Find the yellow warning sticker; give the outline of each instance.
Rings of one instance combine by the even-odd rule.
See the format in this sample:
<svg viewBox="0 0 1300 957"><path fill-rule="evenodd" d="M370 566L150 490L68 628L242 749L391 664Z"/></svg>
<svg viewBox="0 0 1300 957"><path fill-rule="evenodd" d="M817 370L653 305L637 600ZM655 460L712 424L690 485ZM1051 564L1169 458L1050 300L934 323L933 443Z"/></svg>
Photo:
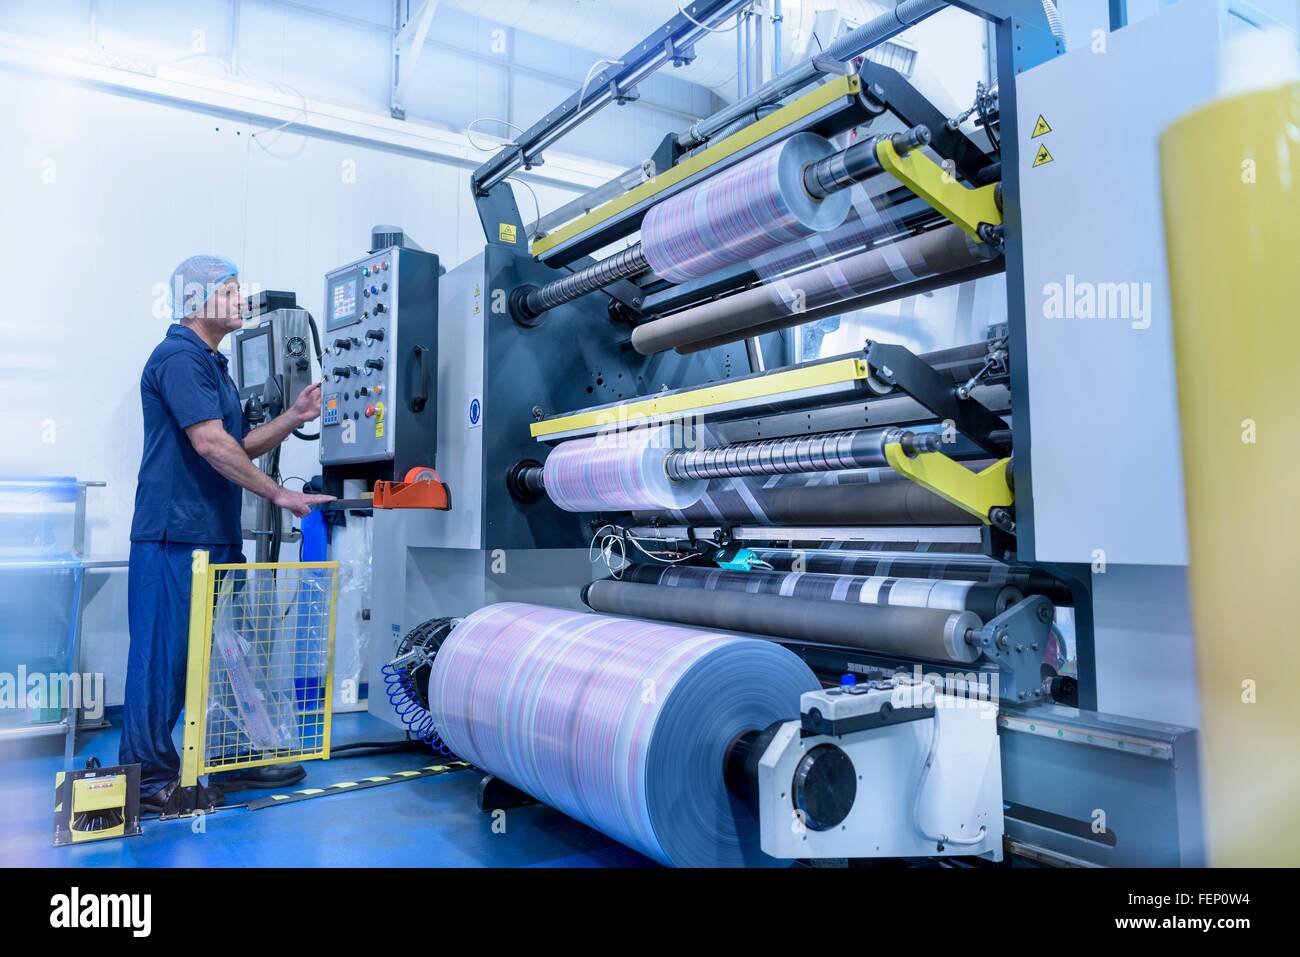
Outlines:
<svg viewBox="0 0 1300 957"><path fill-rule="evenodd" d="M1031 134L1031 138L1036 138L1052 132L1052 128L1043 115L1040 114Z"/></svg>
<svg viewBox="0 0 1300 957"><path fill-rule="evenodd" d="M1035 168L1050 163L1054 159L1048 150L1045 144L1041 144L1031 166Z"/></svg>
<svg viewBox="0 0 1300 957"><path fill-rule="evenodd" d="M375 425L375 438L383 438L385 435L385 425L383 420L377 419Z"/></svg>
<svg viewBox="0 0 1300 957"><path fill-rule="evenodd" d="M499 223L499 238L500 242L516 243L517 239L517 230L515 224Z"/></svg>

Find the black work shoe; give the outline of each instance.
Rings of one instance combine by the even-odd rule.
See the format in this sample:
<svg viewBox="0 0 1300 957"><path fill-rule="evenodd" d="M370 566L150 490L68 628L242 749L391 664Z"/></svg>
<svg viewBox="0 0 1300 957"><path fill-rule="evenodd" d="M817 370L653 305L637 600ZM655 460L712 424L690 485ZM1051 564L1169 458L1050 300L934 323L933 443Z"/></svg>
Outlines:
<svg viewBox="0 0 1300 957"><path fill-rule="evenodd" d="M209 780L227 792L248 788L267 789L283 789L298 783L306 777L306 770L300 765L266 765L231 771L213 773L209 776Z"/></svg>
<svg viewBox="0 0 1300 957"><path fill-rule="evenodd" d="M199 784L192 788L182 788L178 777L153 795L141 799L140 804L141 812L145 814L156 814L161 817L172 817L187 813L201 812L205 813L213 811L224 803L225 798L222 788L216 786Z"/></svg>

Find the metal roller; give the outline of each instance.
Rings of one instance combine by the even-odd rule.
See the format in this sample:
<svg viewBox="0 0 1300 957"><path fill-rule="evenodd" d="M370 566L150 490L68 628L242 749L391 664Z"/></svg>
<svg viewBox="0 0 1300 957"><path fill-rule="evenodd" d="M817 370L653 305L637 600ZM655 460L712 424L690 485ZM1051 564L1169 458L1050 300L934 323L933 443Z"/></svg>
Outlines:
<svg viewBox="0 0 1300 957"><path fill-rule="evenodd" d="M670 453L664 463L668 476L677 481L846 470L889 466L884 451L888 441L898 440L909 454L924 451L936 451L940 446L940 436L933 433L913 433L887 427L738 443L711 449L681 450Z"/></svg>
<svg viewBox="0 0 1300 957"><path fill-rule="evenodd" d="M916 657L969 665L979 656L981 622L973 612L881 605L864 605L734 592L708 592L698 589L668 587L613 580L599 580L583 588L582 599L592 610L625 616L757 634L796 641L853 647L906 658Z"/></svg>
<svg viewBox="0 0 1300 957"><path fill-rule="evenodd" d="M590 438L561 443L543 466L522 466L513 475L514 488L527 494L550 490L550 498L561 507L573 511L626 510L649 506L651 502L694 504L704 493L703 480L886 467L885 445L896 440L909 455L939 449L941 442L937 433L915 433L892 427L876 428L733 444L709 449L685 450L669 448L666 429L647 449L639 439L652 434L643 430L628 431L623 446ZM576 496L556 483L566 472L561 463L580 460L579 452L587 457L600 456L597 465L587 467L592 476L573 474L568 486L580 485L587 491ZM598 483L593 476L597 471L604 475ZM645 494L652 485L654 496Z"/></svg>
<svg viewBox="0 0 1300 957"><path fill-rule="evenodd" d="M637 244L574 274L539 287L527 286L517 287L512 293L510 303L512 314L523 324L533 324L546 311L620 280L629 278L649 269L641 244Z"/></svg>
<svg viewBox="0 0 1300 957"><path fill-rule="evenodd" d="M1013 586L987 582L837 575L813 572L741 571L686 565L635 564L622 571L620 580L669 587L775 595L802 599L945 609L951 611L972 611L984 622L992 620L1023 598L1023 593Z"/></svg>
<svg viewBox="0 0 1300 957"><path fill-rule="evenodd" d="M996 250L986 244L974 242L957 226L947 226L828 263L636 326L630 339L638 354L649 355L673 349L686 353L741 339L761 330L763 334L807 322L808 311L843 303L851 299L923 279L956 273L986 264L996 257Z"/></svg>
<svg viewBox="0 0 1300 957"><path fill-rule="evenodd" d="M698 503L684 509L661 512L634 511L634 522L646 525L665 520L671 524L715 525L719 523L804 526L963 526L980 524L976 517L910 481L891 481L868 486L860 484L769 488L750 485L708 491Z"/></svg>
<svg viewBox="0 0 1300 957"><path fill-rule="evenodd" d="M805 167L803 171L804 188L815 198L822 198L885 171L878 158L877 147L887 138L901 155L931 142L931 134L925 126L919 126L898 134L877 136L860 141L845 149Z"/></svg>

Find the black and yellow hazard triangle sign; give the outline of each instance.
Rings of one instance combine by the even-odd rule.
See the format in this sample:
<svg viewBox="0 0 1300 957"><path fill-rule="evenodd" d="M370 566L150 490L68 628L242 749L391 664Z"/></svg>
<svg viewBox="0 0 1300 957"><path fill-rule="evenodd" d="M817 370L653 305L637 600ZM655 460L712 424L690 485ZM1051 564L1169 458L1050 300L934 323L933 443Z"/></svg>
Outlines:
<svg viewBox="0 0 1300 957"><path fill-rule="evenodd" d="M1052 128L1043 115L1040 114L1031 134L1031 138L1036 138L1051 132Z"/></svg>
<svg viewBox="0 0 1300 957"><path fill-rule="evenodd" d="M1054 161L1045 144L1041 144L1031 166L1035 168Z"/></svg>

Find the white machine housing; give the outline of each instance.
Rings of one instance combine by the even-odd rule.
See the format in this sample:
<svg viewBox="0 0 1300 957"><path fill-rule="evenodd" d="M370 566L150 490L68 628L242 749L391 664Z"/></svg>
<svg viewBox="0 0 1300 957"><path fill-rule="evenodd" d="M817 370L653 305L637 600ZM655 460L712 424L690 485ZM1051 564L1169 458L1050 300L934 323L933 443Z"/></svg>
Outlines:
<svg viewBox="0 0 1300 957"><path fill-rule="evenodd" d="M801 720L783 723L757 765L761 845L764 852L779 859L976 856L1001 862L1003 850L1002 782L995 702L938 692L933 684L900 678L804 693L800 700ZM847 816L839 825L820 831L810 828L795 807L792 783L800 760L815 747L830 743L846 752L856 771L856 796ZM915 814L928 833L968 839L985 830L978 844L942 843L921 834L914 820L916 792L937 720L940 724L939 743ZM863 727L840 734L812 734L807 727L839 727ZM896 721L899 712L928 710L932 716Z"/></svg>

